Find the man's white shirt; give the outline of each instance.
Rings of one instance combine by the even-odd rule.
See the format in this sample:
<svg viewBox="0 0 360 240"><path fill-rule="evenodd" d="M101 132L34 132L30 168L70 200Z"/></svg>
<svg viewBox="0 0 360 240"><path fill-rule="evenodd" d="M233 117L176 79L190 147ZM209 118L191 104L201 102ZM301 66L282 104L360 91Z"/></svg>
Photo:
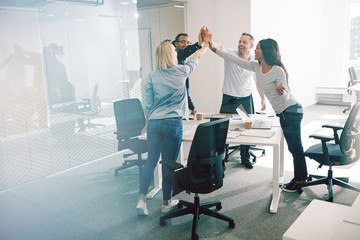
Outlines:
<svg viewBox="0 0 360 240"><path fill-rule="evenodd" d="M248 97L251 93L251 83L255 78L254 72L242 68L226 59L224 59L224 77L223 90L222 88L223 93L231 96L238 97ZM222 48L221 50L225 51L239 57L238 50ZM250 54L250 59L254 61L254 56Z"/></svg>

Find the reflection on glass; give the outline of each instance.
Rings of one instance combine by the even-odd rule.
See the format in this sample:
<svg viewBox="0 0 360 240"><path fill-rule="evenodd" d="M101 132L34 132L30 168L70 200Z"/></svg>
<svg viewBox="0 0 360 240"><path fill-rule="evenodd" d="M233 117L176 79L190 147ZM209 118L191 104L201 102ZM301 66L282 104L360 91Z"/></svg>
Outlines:
<svg viewBox="0 0 360 240"><path fill-rule="evenodd" d="M61 103L70 102L75 100L75 94L74 85L68 81L66 69L64 65L60 60L64 55L64 51L63 47L55 43L52 43L45 47L44 48L44 64L46 73L45 74L47 82L48 89L48 93L50 108L54 104Z"/></svg>
<svg viewBox="0 0 360 240"><path fill-rule="evenodd" d="M153 52L152 45L156 45L164 38L171 39L176 32L183 32L183 13L170 6L163 7L149 6L141 10L137 9L136 1L132 1L125 5L119 4L119 0L106 0L103 5L98 6L60 1L40 1L44 4L35 4L30 1L0 1L0 120L0 191L28 181L117 153L116 129L113 106L115 100L127 98L136 98L143 99L143 89L148 73L152 71ZM176 23L182 26L169 26L165 28L159 23ZM138 19L134 17L139 12Z"/></svg>

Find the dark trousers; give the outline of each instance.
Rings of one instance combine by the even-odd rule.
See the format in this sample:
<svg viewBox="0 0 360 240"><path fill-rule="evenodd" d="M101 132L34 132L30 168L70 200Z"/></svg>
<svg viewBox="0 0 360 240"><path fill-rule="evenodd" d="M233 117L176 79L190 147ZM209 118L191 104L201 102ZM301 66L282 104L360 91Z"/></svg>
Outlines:
<svg viewBox="0 0 360 240"><path fill-rule="evenodd" d="M254 112L254 107L252 95L250 95L246 97L235 97L225 94L223 94L222 104L220 109L220 113L233 113L237 114L236 109L241 103L248 114L253 114ZM250 156L250 151L249 153L250 146L248 145L240 145L240 152L241 160L244 161L249 160Z"/></svg>
<svg viewBox="0 0 360 240"><path fill-rule="evenodd" d="M303 117L303 109L300 104L296 104L285 109L281 114L276 115L280 118L280 124L282 128L284 136L288 146L288 148L293 157L294 173L294 179L297 181L307 180L307 168L301 138L301 121Z"/></svg>

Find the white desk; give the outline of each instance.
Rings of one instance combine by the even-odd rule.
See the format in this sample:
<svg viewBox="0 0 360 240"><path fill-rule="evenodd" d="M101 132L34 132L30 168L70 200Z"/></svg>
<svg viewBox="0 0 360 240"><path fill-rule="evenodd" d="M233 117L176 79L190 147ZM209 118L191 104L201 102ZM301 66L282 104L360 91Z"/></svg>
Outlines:
<svg viewBox="0 0 360 240"><path fill-rule="evenodd" d="M338 238L331 238L336 232L338 227L343 223L343 219L349 211L350 207L344 205L318 200L316 199L311 202L301 214L283 235L283 240L327 240L334 239L338 240L347 239L346 237Z"/></svg>
<svg viewBox="0 0 360 240"><path fill-rule="evenodd" d="M360 84L358 83L354 85L348 88L348 89L352 91L351 105L351 109L360 99Z"/></svg>
<svg viewBox="0 0 360 240"><path fill-rule="evenodd" d="M345 217L344 220L346 222L358 225L360 228L360 193L352 205L351 210Z"/></svg>
<svg viewBox="0 0 360 240"><path fill-rule="evenodd" d="M226 142L229 144L243 145L242 144L248 145L273 146L273 193L270 209L270 213L277 213L278 206L280 198L281 190L279 186L284 183L284 177L285 173L284 166L284 140L281 127L274 127L270 129L276 133L270 138L257 137L245 136L240 136L230 139L229 137ZM200 121L195 120L183 121L183 142L191 142L195 133L196 127L201 123L209 121L208 118ZM161 170L161 164L158 163L154 173L154 189L150 191L147 197L152 198L161 188L162 175ZM183 147L181 146L178 162L184 165L183 152ZM237 123L232 122L229 127L230 130L240 127L240 121Z"/></svg>
<svg viewBox="0 0 360 240"><path fill-rule="evenodd" d="M306 208L283 235L283 240L340 240L344 239L349 240L356 240L360 239L360 194L358 196L351 207L344 205L320 200L314 199Z"/></svg>

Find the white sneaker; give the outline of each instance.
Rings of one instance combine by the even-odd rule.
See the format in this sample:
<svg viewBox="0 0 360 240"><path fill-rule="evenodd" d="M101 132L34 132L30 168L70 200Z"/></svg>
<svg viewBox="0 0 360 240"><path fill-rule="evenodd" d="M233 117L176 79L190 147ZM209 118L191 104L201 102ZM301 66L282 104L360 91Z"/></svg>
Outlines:
<svg viewBox="0 0 360 240"><path fill-rule="evenodd" d="M146 204L146 202L142 200L139 200L138 205L137 203L136 210L138 215L147 216L148 214L148 210Z"/></svg>
<svg viewBox="0 0 360 240"><path fill-rule="evenodd" d="M171 201L170 199L168 205L164 205L163 203L162 208L162 212L165 213L166 213L176 208L178 203L179 203L179 200L175 199L172 199Z"/></svg>

